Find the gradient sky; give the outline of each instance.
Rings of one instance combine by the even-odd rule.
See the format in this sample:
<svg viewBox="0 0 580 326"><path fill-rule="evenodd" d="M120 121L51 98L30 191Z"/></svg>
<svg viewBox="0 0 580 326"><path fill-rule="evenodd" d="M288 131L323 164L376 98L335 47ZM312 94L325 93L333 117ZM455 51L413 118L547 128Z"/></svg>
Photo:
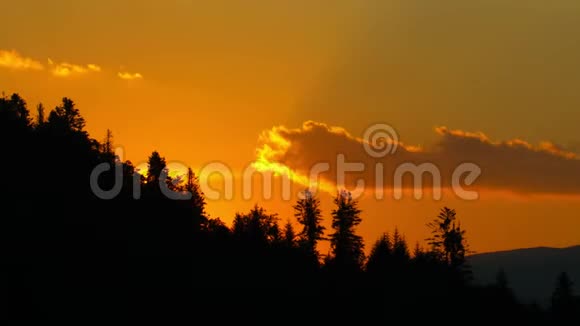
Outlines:
<svg viewBox="0 0 580 326"><path fill-rule="evenodd" d="M154 149L171 161L182 162L198 170L210 162L223 161L237 173L256 159L263 132L278 126L298 129L308 120L342 128L358 138L368 126L380 122L394 126L404 144L427 148L441 140L435 129L438 125L468 132L482 132L496 143L518 139L534 146L546 141L572 154L580 154L580 61L580 2L573 0L540 1L448 0L434 2L373 0L310 1L224 0L208 1L178 0L156 1L1 1L4 27L0 37L0 91L21 93L32 109L39 102L52 109L64 95L74 99L86 119L90 135L101 140L107 128L113 131L116 144L125 148L126 158L140 165ZM559 183L551 183L542 196L521 191L528 182L482 191L479 201L465 202L449 196L439 200L361 200L364 221L359 230L365 237L368 246L383 232L398 226L412 243L428 236L425 225L445 205L456 208L466 228L472 249L479 252L533 246L565 246L580 243L580 192L576 188L559 191ZM259 198L245 200L238 195L232 200L208 201L210 214L231 222L236 211L249 209ZM267 209L279 212L282 220L292 216L291 203L277 198L262 202ZM541 184L545 173L534 160L536 175L529 175ZM322 194L325 219L329 220L330 196ZM569 164L570 180L578 180L578 164Z"/></svg>

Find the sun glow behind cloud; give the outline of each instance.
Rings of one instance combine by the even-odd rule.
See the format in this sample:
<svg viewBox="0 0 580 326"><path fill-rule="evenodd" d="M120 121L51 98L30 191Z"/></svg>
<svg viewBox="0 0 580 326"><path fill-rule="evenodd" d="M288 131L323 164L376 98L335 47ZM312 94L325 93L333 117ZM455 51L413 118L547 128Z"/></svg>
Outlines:
<svg viewBox="0 0 580 326"><path fill-rule="evenodd" d="M264 132L260 137L260 142L264 145L257 149L256 158L252 165L257 171L264 172L271 172L275 175L289 178L292 181L307 188L319 190L332 194L336 194L337 187L323 180L318 180L314 179L309 176L299 174L286 165L275 161L275 158L284 153L291 147L291 142L283 137L279 131L287 130L283 125Z"/></svg>

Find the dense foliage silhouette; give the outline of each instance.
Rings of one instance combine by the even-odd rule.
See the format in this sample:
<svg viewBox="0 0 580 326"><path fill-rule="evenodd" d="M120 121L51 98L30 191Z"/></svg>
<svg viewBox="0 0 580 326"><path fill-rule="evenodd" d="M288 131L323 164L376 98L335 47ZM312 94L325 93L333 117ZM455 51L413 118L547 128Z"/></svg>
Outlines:
<svg viewBox="0 0 580 326"><path fill-rule="evenodd" d="M0 145L2 150L0 186L2 199L0 237L1 292L7 301L3 306L3 318L17 320L136 321L160 318L165 321L174 318L189 322L257 321L315 323L359 323L403 321L464 322L463 316L478 321L569 321L578 318L578 297L574 297L571 280L564 274L558 279L550 310L518 303L509 286L508 276L499 271L497 284L482 286L472 284L464 258L468 250L465 235L454 210L445 207L429 227L434 232L427 249L417 245L411 254L404 236L397 229L380 237L365 258L363 239L355 232L364 215L348 191L339 192L334 201L335 207L328 216L321 211L319 199L307 190L294 206L295 221L288 221L281 228L278 216L257 205L248 212L238 212L231 227L206 213L206 202L194 172L190 169L181 181L169 177L165 158L155 150L150 154L147 175L138 174L130 161L121 162L115 155L112 132L108 131L102 143L92 139L85 130L85 122L74 102L67 98L47 114L43 106L38 105L34 123L24 100L17 94L0 97ZM96 180L102 189L112 189L119 181L122 185L119 194L108 200L100 198L91 189L89 180L94 167L107 162L111 167ZM321 255L317 248L319 242L328 240L331 248L330 254ZM331 218L332 230L327 234L321 224L323 218ZM162 187L181 196L179 200L167 198ZM120 181L115 172L123 170Z"/></svg>

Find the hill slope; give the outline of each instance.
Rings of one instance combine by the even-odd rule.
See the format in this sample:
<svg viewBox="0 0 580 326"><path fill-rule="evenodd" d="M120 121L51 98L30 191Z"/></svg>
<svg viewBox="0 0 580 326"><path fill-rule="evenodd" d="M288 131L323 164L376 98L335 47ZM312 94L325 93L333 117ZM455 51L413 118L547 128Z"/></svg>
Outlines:
<svg viewBox="0 0 580 326"><path fill-rule="evenodd" d="M555 287L556 279L559 273L566 271L575 283L575 293L580 295L580 246L564 248L551 248L543 247L486 253L473 255L468 258L473 270L475 281L480 284L494 283L498 270L503 269L507 275L510 286L521 301L527 303L535 301L545 306L549 304L550 297Z"/></svg>

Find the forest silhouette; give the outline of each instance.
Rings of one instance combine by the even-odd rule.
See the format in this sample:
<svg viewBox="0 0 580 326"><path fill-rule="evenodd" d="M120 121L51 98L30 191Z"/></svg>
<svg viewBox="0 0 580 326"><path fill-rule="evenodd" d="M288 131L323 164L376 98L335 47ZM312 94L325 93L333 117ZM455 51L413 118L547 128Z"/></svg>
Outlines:
<svg viewBox="0 0 580 326"><path fill-rule="evenodd" d="M2 198L0 237L3 305L3 318L15 320L138 321L158 319L192 322L349 323L385 323L397 321L422 321L452 323L508 321L553 324L579 322L579 300L573 291L573 283L564 271L554 283L554 293L550 308L519 302L509 286L509 278L518 278L499 270L496 283L485 285L475 284L466 257L470 253L465 232L454 209L444 207L426 227L432 232L426 247L409 244L398 230L386 231L371 247L366 257L363 238L355 232L364 215L355 199L345 190L336 194L331 212L321 212L319 197L306 190L294 205L294 221L286 221L257 205L248 212L237 213L231 226L206 214L206 203L195 173L190 169L182 182L176 185L168 175L166 159L154 150L149 158L147 175L137 174L131 161L122 162L115 156L112 132L108 131L103 141L94 140L85 129L85 122L74 102L67 98L49 112L39 103L33 118L24 99L14 94L0 97L0 138L3 154L0 162ZM95 167L106 162L113 168L101 174L97 182L102 189L111 189L115 184L115 169L123 169L120 194L109 200L100 199L90 187L90 176ZM173 191L192 194L187 200L171 200L160 191L160 182ZM321 254L317 248L321 241L330 241L330 252ZM332 228L325 229L321 222L328 219Z"/></svg>

